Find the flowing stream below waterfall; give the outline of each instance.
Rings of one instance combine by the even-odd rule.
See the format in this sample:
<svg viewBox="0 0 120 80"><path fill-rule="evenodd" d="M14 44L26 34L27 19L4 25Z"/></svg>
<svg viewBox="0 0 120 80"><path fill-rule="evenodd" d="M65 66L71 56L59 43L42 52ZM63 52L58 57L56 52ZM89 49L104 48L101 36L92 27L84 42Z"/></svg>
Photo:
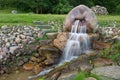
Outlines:
<svg viewBox="0 0 120 80"><path fill-rule="evenodd" d="M55 68L57 67L61 65L65 62L69 62L74 59L78 57L80 54L85 53L85 52L90 50L90 40L88 34L86 32L86 25L83 25L80 20L76 20L74 24L72 26L71 32L69 34L69 39L68 39L65 47L63 53L60 63L55 66ZM39 76L42 76L48 73L52 70L55 69L53 68L48 68L50 69L45 69L38 74L33 76L29 76L28 78L30 79L35 78Z"/></svg>

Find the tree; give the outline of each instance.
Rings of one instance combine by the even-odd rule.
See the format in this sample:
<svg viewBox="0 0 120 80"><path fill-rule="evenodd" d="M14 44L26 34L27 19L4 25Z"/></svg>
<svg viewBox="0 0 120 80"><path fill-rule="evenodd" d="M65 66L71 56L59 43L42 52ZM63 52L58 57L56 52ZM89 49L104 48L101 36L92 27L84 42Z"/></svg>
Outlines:
<svg viewBox="0 0 120 80"><path fill-rule="evenodd" d="M120 2L119 0L92 0L94 1L94 5L98 5L106 7L109 13L115 13L116 11L117 6L118 4L119 6Z"/></svg>
<svg viewBox="0 0 120 80"><path fill-rule="evenodd" d="M73 7L74 6L70 6L69 2L66 0L59 0L59 3L55 6L53 8L53 12L59 14L64 14L69 12Z"/></svg>

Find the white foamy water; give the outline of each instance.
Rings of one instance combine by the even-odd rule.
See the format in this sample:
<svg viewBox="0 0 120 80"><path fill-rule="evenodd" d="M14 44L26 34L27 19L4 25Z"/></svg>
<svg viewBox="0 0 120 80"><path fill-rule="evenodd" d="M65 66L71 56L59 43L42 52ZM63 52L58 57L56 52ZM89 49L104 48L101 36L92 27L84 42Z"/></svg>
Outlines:
<svg viewBox="0 0 120 80"><path fill-rule="evenodd" d="M74 24L72 26L71 32L69 34L69 40L68 38L67 43L64 50L63 54L63 58L62 62L65 62L63 61L67 62L73 59L78 57L80 54L85 53L86 50L87 52L90 48L90 42L88 34L86 32L86 25L82 25L80 21L81 20L76 20Z"/></svg>

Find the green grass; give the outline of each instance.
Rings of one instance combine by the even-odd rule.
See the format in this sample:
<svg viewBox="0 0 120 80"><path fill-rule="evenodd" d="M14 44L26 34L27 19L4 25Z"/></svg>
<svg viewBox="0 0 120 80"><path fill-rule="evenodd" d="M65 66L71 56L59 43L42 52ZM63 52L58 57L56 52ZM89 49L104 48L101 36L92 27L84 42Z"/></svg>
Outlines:
<svg viewBox="0 0 120 80"><path fill-rule="evenodd" d="M25 25L26 24L27 25L28 24L29 25L33 23L33 21L41 21L47 23L47 22L52 20L57 21L62 20L63 21L65 17L65 15L58 15L44 14L34 14L28 13L30 14L0 14L0 25L14 25L18 24Z"/></svg>
<svg viewBox="0 0 120 80"><path fill-rule="evenodd" d="M111 48L105 49L100 52L100 56L104 58L108 58L112 60L117 64L120 65L119 63L120 57L120 41L119 41L115 43L114 43Z"/></svg>
<svg viewBox="0 0 120 80"><path fill-rule="evenodd" d="M100 79L97 75L93 74L91 74L88 72L81 72L76 76L75 80L85 80L85 78L92 77L96 79L96 80L100 80Z"/></svg>
<svg viewBox="0 0 120 80"><path fill-rule="evenodd" d="M33 21L41 21L47 23L49 21L59 21L63 22L66 16L67 15L63 15L49 14L34 14L30 13L26 14L4 14L0 13L0 26L3 25L18 25L16 24L25 25L33 25ZM118 15L106 15L104 16L97 16L98 21L100 26L107 25L107 24L111 24L113 22L117 22L118 27L120 24L120 16Z"/></svg>

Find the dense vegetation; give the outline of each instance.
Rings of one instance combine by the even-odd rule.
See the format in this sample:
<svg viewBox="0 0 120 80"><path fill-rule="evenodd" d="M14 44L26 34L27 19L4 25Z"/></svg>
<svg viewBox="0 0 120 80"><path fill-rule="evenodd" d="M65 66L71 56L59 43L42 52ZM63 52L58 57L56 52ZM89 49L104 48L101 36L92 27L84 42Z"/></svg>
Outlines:
<svg viewBox="0 0 120 80"><path fill-rule="evenodd" d="M72 9L74 7L80 4L84 4L90 7L97 5L105 6L108 10L109 13L120 13L120 0L0 0L0 10L5 9L11 8L13 9L17 9L21 11L27 12L40 13L50 13L59 14L63 14L68 13L68 11Z"/></svg>

